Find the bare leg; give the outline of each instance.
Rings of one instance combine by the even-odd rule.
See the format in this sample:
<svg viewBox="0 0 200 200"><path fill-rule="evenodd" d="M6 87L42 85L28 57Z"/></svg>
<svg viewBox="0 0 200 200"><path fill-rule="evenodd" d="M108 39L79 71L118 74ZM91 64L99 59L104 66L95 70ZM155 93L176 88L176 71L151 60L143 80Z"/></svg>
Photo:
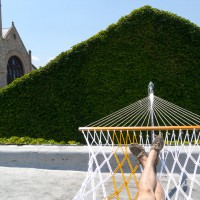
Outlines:
<svg viewBox="0 0 200 200"><path fill-rule="evenodd" d="M156 183L154 191L155 195L155 199L158 200L164 200L164 191L159 179L156 177ZM147 159L148 159L147 156L143 156L140 158L140 162L144 168L146 167Z"/></svg>
<svg viewBox="0 0 200 200"><path fill-rule="evenodd" d="M164 190L158 178L157 179L157 183L155 188L155 192L156 200L164 200L165 199L165 195Z"/></svg>
<svg viewBox="0 0 200 200"><path fill-rule="evenodd" d="M140 163L144 162L144 169L142 173L141 177L139 181L139 185L138 187L139 191L138 200L163 200L164 198L164 192L161 185L156 176L155 169L155 164L157 164L158 160L158 154L160 151L164 146L164 142L163 138L161 134L160 134L155 137L155 138L152 144L151 149L149 155L145 152L145 150L141 145L134 143L130 144L129 148L133 155L138 159L139 159Z"/></svg>
<svg viewBox="0 0 200 200"><path fill-rule="evenodd" d="M155 172L154 168L154 164L157 157L157 151L153 150L151 150L148 157L146 161L146 166L145 164L144 170L139 181L139 193L138 200L156 200L156 197L154 192L156 185L157 181Z"/></svg>

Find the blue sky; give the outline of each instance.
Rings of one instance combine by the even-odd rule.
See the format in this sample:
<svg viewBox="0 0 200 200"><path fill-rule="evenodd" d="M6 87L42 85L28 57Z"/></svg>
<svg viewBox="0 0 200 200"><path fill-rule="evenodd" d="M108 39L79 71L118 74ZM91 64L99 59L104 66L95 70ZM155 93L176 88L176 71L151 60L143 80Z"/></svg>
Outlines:
<svg viewBox="0 0 200 200"><path fill-rule="evenodd" d="M14 21L17 29L27 49L32 51L33 63L36 67L43 66L60 53L69 49L76 44L87 39L98 32L107 28L111 24L117 22L119 18L128 14L133 10L141 7L145 5L149 5L153 7L171 12L183 17L200 26L200 0L55 0L57 1L49 0L2 0L2 6L3 28L7 28L11 26L11 22Z"/></svg>

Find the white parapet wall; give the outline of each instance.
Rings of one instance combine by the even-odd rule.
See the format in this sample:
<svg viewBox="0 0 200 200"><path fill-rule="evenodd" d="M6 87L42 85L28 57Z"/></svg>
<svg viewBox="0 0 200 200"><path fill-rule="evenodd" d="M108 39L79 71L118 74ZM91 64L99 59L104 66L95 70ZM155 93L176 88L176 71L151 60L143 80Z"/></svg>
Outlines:
<svg viewBox="0 0 200 200"><path fill-rule="evenodd" d="M83 171L87 171L88 167L88 161L89 157L88 153L87 146L57 146L51 145L53 146L47 145L25 145L21 146L13 145L2 145L0 148L0 166L11 167L33 168L48 169L66 170Z"/></svg>
<svg viewBox="0 0 200 200"><path fill-rule="evenodd" d="M0 166L11 167L33 168L46 169L68 170L79 171L88 171L89 152L89 148L86 146L68 146L34 145L24 145L20 146L14 145L0 145ZM184 150L186 148L191 148L186 146L180 151L179 158L179 162L183 167L185 160L186 156L187 156ZM174 161L172 154L169 154L165 163L170 170ZM199 147L193 147L192 157L197 159L199 156ZM187 164L186 169L188 173L192 173L193 167L189 167L195 164L190 159ZM104 149L105 155L109 155L113 148L111 147L103 147ZM101 163L105 157L102 154L98 154L97 157L98 162ZM111 166L115 167L116 163L114 156L109 160ZM174 173L180 173L181 168L177 165L175 168ZM116 154L118 155L120 161L125 155L120 152ZM128 166L124 164L123 168L126 173L130 170ZM98 146L92 146L92 150L95 152L98 151ZM134 157L130 154L130 158L131 162L136 163ZM101 170L106 173L109 169L105 166ZM177 147L171 147L171 151L177 152ZM197 174L200 174L200 166L197 169ZM168 153L164 150L164 154ZM148 151L148 147L146 150ZM162 158L162 152L161 155Z"/></svg>

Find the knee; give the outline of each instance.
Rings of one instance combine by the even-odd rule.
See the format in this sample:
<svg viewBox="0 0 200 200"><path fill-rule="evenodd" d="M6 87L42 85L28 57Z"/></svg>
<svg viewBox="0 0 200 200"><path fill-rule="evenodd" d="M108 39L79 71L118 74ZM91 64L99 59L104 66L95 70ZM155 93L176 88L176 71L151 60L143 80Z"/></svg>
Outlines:
<svg viewBox="0 0 200 200"><path fill-rule="evenodd" d="M165 194L163 190L155 190L155 193L156 199L163 200L165 199Z"/></svg>
<svg viewBox="0 0 200 200"><path fill-rule="evenodd" d="M143 181L144 182L140 182L139 185L139 194L149 194L153 195L154 194L153 189L147 182Z"/></svg>

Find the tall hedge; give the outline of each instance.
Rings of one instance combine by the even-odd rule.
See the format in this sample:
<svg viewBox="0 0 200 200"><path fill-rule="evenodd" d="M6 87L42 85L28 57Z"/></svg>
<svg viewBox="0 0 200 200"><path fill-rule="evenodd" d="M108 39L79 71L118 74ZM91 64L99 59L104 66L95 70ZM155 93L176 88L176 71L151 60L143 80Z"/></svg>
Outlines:
<svg viewBox="0 0 200 200"><path fill-rule="evenodd" d="M13 135L20 136L41 137L46 139L63 140L74 140L83 141L82 134L77 131L79 126L84 126L125 106L147 96L147 86L150 81L153 81L155 88L155 95L165 99L200 115L200 105L199 101L200 93L200 28L193 24L187 20L170 13L145 6L120 19L116 24L112 24L104 31L75 46L70 50L62 53L44 67L18 79L0 91L0 136L8 137Z"/></svg>

